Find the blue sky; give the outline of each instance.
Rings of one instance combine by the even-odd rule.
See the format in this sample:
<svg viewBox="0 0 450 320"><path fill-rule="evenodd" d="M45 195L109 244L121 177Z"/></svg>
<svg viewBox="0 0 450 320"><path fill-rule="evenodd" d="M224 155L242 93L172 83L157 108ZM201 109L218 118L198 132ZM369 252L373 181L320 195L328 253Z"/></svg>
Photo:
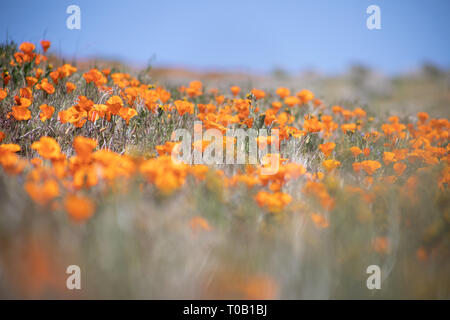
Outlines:
<svg viewBox="0 0 450 320"><path fill-rule="evenodd" d="M52 41L51 51L69 58L100 57L116 58L131 63L143 65L152 57L155 65L168 65L207 69L236 69L261 72L271 71L275 66L294 72L311 69L329 73L341 72L354 62L362 63L389 74L411 70L426 60L446 68L450 68L450 18L450 1L446 0L319 0L237 1L233 0L175 1L168 0L150 1L129 0L125 1L102 0L88 1L44 0L40 1L23 0L4 2L0 14L0 40L4 41L7 35L16 42L26 41L37 42L44 37ZM81 30L70 30L66 28L66 7L76 3L81 9ZM366 26L366 8L373 3L381 8L381 30L368 30Z"/></svg>

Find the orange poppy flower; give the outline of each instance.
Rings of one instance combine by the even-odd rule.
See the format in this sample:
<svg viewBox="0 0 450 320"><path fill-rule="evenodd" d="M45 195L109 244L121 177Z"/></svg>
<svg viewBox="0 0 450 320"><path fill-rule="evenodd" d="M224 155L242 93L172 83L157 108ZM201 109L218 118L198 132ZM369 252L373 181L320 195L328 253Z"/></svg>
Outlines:
<svg viewBox="0 0 450 320"><path fill-rule="evenodd" d="M372 176L380 167L381 169L381 165L378 161L370 160L365 160L367 161L362 161L360 164L362 169L370 176Z"/></svg>
<svg viewBox="0 0 450 320"><path fill-rule="evenodd" d="M35 45L31 43L27 42L23 42L19 47L19 51L20 50L26 54L30 54L34 51L35 47Z"/></svg>
<svg viewBox="0 0 450 320"><path fill-rule="evenodd" d="M120 110L123 106L124 104L122 100L119 96L115 95L114 95L107 100L106 105L108 106L108 110L111 114L116 115L118 115Z"/></svg>
<svg viewBox="0 0 450 320"><path fill-rule="evenodd" d="M341 106L335 105L333 106L332 107L332 112L336 114L342 113L343 109Z"/></svg>
<svg viewBox="0 0 450 320"><path fill-rule="evenodd" d="M77 88L75 84L71 82L67 82L66 85L66 89L67 93L71 93L72 92Z"/></svg>
<svg viewBox="0 0 450 320"><path fill-rule="evenodd" d="M35 150L45 159L49 159L58 158L60 154L60 147L56 140L50 137L44 136L45 137L41 137L39 141L34 142L31 146L31 148Z"/></svg>
<svg viewBox="0 0 450 320"><path fill-rule="evenodd" d="M225 100L225 96L221 95L219 95L215 97L216 103L219 105L223 104L223 103Z"/></svg>
<svg viewBox="0 0 450 320"><path fill-rule="evenodd" d="M320 143L319 148L325 156L326 157L330 156L331 153L334 149L336 145L334 142L327 142L329 143L321 144Z"/></svg>
<svg viewBox="0 0 450 320"><path fill-rule="evenodd" d="M40 106L40 109L41 111L39 116L41 121L44 122L52 117L53 113L54 113L55 109L53 106L49 106L46 104L44 104Z"/></svg>
<svg viewBox="0 0 450 320"><path fill-rule="evenodd" d="M95 204L88 198L83 196L73 195L68 195L65 199L64 204L65 208L68 213L70 218L71 218L76 222L82 222L90 218L94 214L95 210Z"/></svg>
<svg viewBox="0 0 450 320"><path fill-rule="evenodd" d="M407 167L407 165L402 162L398 162L394 164L393 168L397 175L400 176L401 176L406 169Z"/></svg>
<svg viewBox="0 0 450 320"><path fill-rule="evenodd" d="M230 90L235 98L238 95L241 90L242 89L238 86L232 86L231 85Z"/></svg>
<svg viewBox="0 0 450 320"><path fill-rule="evenodd" d="M106 77L108 77L111 72L111 69L110 68L106 68L101 71L105 76Z"/></svg>
<svg viewBox="0 0 450 320"><path fill-rule="evenodd" d="M83 74L83 76L85 80L88 84L92 82L98 87L99 87L106 84L107 83L107 79L105 77L99 70L95 69L91 69L90 71Z"/></svg>
<svg viewBox="0 0 450 320"><path fill-rule="evenodd" d="M48 94L52 95L55 91L55 89L53 85L49 83L47 78L45 78L41 81L40 88L43 90Z"/></svg>
<svg viewBox="0 0 450 320"><path fill-rule="evenodd" d="M289 194L281 192L270 193L265 191L259 191L255 198L256 201L259 206L267 208L267 210L273 213L277 213L282 211L285 206L289 204L292 200L292 198Z"/></svg>
<svg viewBox="0 0 450 320"><path fill-rule="evenodd" d="M283 99L289 96L290 94L290 90L286 88L282 87L280 87L276 90L276 94L282 99Z"/></svg>
<svg viewBox="0 0 450 320"><path fill-rule="evenodd" d="M193 114L194 112L194 105L191 103L187 101L178 100L174 102L176 108L180 116L182 116L186 113Z"/></svg>
<svg viewBox="0 0 450 320"><path fill-rule="evenodd" d="M0 131L0 143L4 140L6 136L4 132Z"/></svg>
<svg viewBox="0 0 450 320"><path fill-rule="evenodd" d="M341 162L334 159L327 159L329 160L324 160L322 163L323 167L329 172L340 166Z"/></svg>
<svg viewBox="0 0 450 320"><path fill-rule="evenodd" d="M272 101L271 107L272 105L272 110L273 108L276 112L282 107L282 103L278 101L274 101L273 103Z"/></svg>
<svg viewBox="0 0 450 320"><path fill-rule="evenodd" d="M138 114L136 110L134 108L130 108L124 107L120 109L119 114L126 122L127 126L129 123L130 119L134 117Z"/></svg>
<svg viewBox="0 0 450 320"><path fill-rule="evenodd" d="M391 163L396 161L395 154L392 152L384 152L383 155L383 160L386 166L390 164Z"/></svg>
<svg viewBox="0 0 450 320"><path fill-rule="evenodd" d="M265 92L262 90L256 89L252 89L252 91L251 91L253 95L254 95L256 100L259 100L265 98Z"/></svg>
<svg viewBox="0 0 450 320"><path fill-rule="evenodd" d="M354 146L350 148L350 150L355 158L356 157L360 154L363 152L362 151L359 147Z"/></svg>
<svg viewBox="0 0 450 320"><path fill-rule="evenodd" d="M325 125L316 118L314 117L310 119L305 119L303 126L303 127L305 131L313 133L314 132L318 132L322 131L325 127Z"/></svg>
<svg viewBox="0 0 450 320"><path fill-rule="evenodd" d="M308 103L310 101L314 99L314 95L310 90L304 89L296 93L296 95L300 100L302 104Z"/></svg>
<svg viewBox="0 0 450 320"><path fill-rule="evenodd" d="M418 114L417 112L417 117L419 120L421 124L425 123L429 117L428 113L424 112L419 112Z"/></svg>
<svg viewBox="0 0 450 320"><path fill-rule="evenodd" d="M365 157L368 157L370 154L370 148L367 148L367 147L363 149L363 153Z"/></svg>
<svg viewBox="0 0 450 320"><path fill-rule="evenodd" d="M25 183L24 187L26 191L33 200L35 202L41 205L46 205L50 201L55 198L59 196L59 189L58 184L55 180L51 179L46 181L42 184L34 182L29 182Z"/></svg>
<svg viewBox="0 0 450 320"><path fill-rule="evenodd" d="M364 111L364 110L360 108L356 108L353 112L354 115L359 118L363 118L366 117L366 111Z"/></svg>
<svg viewBox="0 0 450 320"><path fill-rule="evenodd" d="M52 80L54 84L57 84L60 77L59 71L57 70L50 72L50 74L49 75Z"/></svg>
<svg viewBox="0 0 450 320"><path fill-rule="evenodd" d="M27 107L21 106L13 106L12 109L12 114L15 119L19 121L25 121L31 119L31 112Z"/></svg>
<svg viewBox="0 0 450 320"><path fill-rule="evenodd" d="M41 40L40 43L42 48L44 52L45 54L49 48L51 44L51 42L47 40Z"/></svg>
<svg viewBox="0 0 450 320"><path fill-rule="evenodd" d="M74 138L73 145L75 151L80 158L84 159L88 159L97 145L97 141L93 139L87 138L82 136L78 136Z"/></svg>
<svg viewBox="0 0 450 320"><path fill-rule="evenodd" d="M7 94L7 90L5 89L0 88L0 101L1 101L6 98Z"/></svg>
<svg viewBox="0 0 450 320"><path fill-rule="evenodd" d="M15 144L1 144L0 147L0 155L4 155L8 153L13 153L17 152L21 150L21 148L19 145Z"/></svg>
<svg viewBox="0 0 450 320"><path fill-rule="evenodd" d="M202 95L202 88L203 86L201 81L195 80L196 81L191 81L188 88L186 88L186 92L190 97L194 97Z"/></svg>
<svg viewBox="0 0 450 320"><path fill-rule="evenodd" d="M300 104L301 101L296 97L294 96L289 96L284 99L284 103L290 107L292 107L298 104Z"/></svg>
<svg viewBox="0 0 450 320"><path fill-rule="evenodd" d="M344 133L350 132L354 133L356 129L356 124L354 123L346 123L348 124L343 124L342 123L341 128L343 132Z"/></svg>
<svg viewBox="0 0 450 320"><path fill-rule="evenodd" d="M34 77L28 76L27 78L26 76L27 86L29 87L33 87L38 81L38 79Z"/></svg>

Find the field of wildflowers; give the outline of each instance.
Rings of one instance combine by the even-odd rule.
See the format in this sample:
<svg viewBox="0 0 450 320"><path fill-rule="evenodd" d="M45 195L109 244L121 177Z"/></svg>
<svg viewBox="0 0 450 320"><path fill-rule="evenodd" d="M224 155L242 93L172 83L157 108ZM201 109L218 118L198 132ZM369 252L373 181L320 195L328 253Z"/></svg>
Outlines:
<svg viewBox="0 0 450 320"><path fill-rule="evenodd" d="M233 85L221 90L194 79L182 85L163 86L144 72L130 73L112 68L93 68L84 70L60 61L53 66L46 54L51 42L42 40L39 47L27 42L3 44L0 48L0 298L202 298L266 299L331 298L450 298L450 170L449 119L432 116L424 111L412 114L386 114L354 104L331 104L319 93L303 88L256 88ZM256 142L260 150L275 144L280 152L273 155L278 163L277 173L266 175L261 171L266 164L189 164L173 161L171 153L179 144L171 134L177 129L194 130L194 121L202 121L202 130L215 129L224 134L228 128L279 130L279 139L258 137ZM72 291L66 289L66 267L77 264L82 272L82 290ZM369 290L366 284L370 264L381 267L381 290ZM201 153L208 149L209 141L192 141L192 147ZM234 139L224 138L223 144L237 143ZM243 149L248 150L251 141L247 141Z"/></svg>

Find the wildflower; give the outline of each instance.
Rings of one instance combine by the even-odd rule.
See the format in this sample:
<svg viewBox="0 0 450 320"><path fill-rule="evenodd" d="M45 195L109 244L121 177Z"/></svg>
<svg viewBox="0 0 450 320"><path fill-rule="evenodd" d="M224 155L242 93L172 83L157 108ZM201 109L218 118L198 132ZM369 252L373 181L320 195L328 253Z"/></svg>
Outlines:
<svg viewBox="0 0 450 320"><path fill-rule="evenodd" d="M191 82L190 82L189 86L186 90L186 92L190 97L194 97L202 95L202 86L203 86L201 81L196 80Z"/></svg>
<svg viewBox="0 0 450 320"><path fill-rule="evenodd" d="M335 105L333 106L332 107L332 112L336 114L342 113L343 109L341 106Z"/></svg>
<svg viewBox="0 0 450 320"><path fill-rule="evenodd" d="M49 76L51 77L49 78L52 78L53 83L56 84L58 83L59 77L60 77L59 72L60 71L56 70L51 72L50 72Z"/></svg>
<svg viewBox="0 0 450 320"><path fill-rule="evenodd" d="M32 101L30 99L26 98L19 98L18 100L16 95L16 101L20 106L25 107L29 107L32 103Z"/></svg>
<svg viewBox="0 0 450 320"><path fill-rule="evenodd" d="M7 94L7 90L5 89L1 89L0 87L0 101L1 101L6 98Z"/></svg>
<svg viewBox="0 0 450 320"><path fill-rule="evenodd" d="M40 43L42 48L44 52L45 54L49 48L51 44L51 42L47 40L41 40Z"/></svg>
<svg viewBox="0 0 450 320"><path fill-rule="evenodd" d="M108 112L113 115L118 115L120 110L123 106L124 105L122 100L119 96L115 95L114 95L107 100L106 104L108 107Z"/></svg>
<svg viewBox="0 0 450 320"><path fill-rule="evenodd" d="M393 168L397 175L400 176L401 176L406 169L407 167L407 165L402 162L398 162L394 164Z"/></svg>
<svg viewBox="0 0 450 320"><path fill-rule="evenodd" d="M34 182L27 182L24 187L26 191L33 200L37 203L41 205L45 205L55 198L59 196L59 190L58 183L54 179L50 179L41 184Z"/></svg>
<svg viewBox="0 0 450 320"><path fill-rule="evenodd" d="M19 51L20 50L26 54L30 54L34 51L35 47L35 45L31 43L27 42L23 42L19 47Z"/></svg>
<svg viewBox="0 0 450 320"><path fill-rule="evenodd" d="M82 222L90 218L94 214L95 208L95 204L89 199L87 197L74 195L69 195L65 198L64 205L66 210L71 218L76 222Z"/></svg>
<svg viewBox="0 0 450 320"><path fill-rule="evenodd" d="M85 78L86 83L93 83L98 87L99 87L106 84L107 83L107 79L105 77L101 72L96 69L91 69L90 71L83 74L84 80Z"/></svg>
<svg viewBox="0 0 450 320"><path fill-rule="evenodd" d="M278 101L273 101L271 105L273 110L276 112L278 112L278 110L282 107L282 103Z"/></svg>
<svg viewBox="0 0 450 320"><path fill-rule="evenodd" d="M43 122L51 118L55 110L56 109L52 106L48 106L47 104L44 104L40 106L40 120Z"/></svg>
<svg viewBox="0 0 450 320"><path fill-rule="evenodd" d="M355 173L359 173L361 171L362 167L362 166L361 162L354 162L352 165L353 170Z"/></svg>
<svg viewBox="0 0 450 320"><path fill-rule="evenodd" d="M417 118L418 118L420 123L423 124L426 122L429 117L428 113L424 112L421 112L417 113Z"/></svg>
<svg viewBox="0 0 450 320"><path fill-rule="evenodd" d="M367 147L363 149L363 153L365 157L368 157L370 154L370 148Z"/></svg>
<svg viewBox="0 0 450 320"><path fill-rule="evenodd" d="M304 130L311 133L318 132L322 131L325 127L325 125L316 118L314 116L313 118L305 120L303 126Z"/></svg>
<svg viewBox="0 0 450 320"><path fill-rule="evenodd" d="M82 136L78 136L74 138L73 145L75 151L79 157L83 159L87 159L91 156L93 151L97 145L97 141L93 139L87 138Z"/></svg>
<svg viewBox="0 0 450 320"><path fill-rule="evenodd" d="M21 150L21 148L19 145L15 144L0 144L0 155L2 155L2 156L8 153L13 153L17 152Z"/></svg>
<svg viewBox="0 0 450 320"><path fill-rule="evenodd" d="M223 104L224 100L225 100L225 96L221 95L219 95L215 97L216 103L219 105Z"/></svg>
<svg viewBox="0 0 450 320"><path fill-rule="evenodd" d="M231 85L230 90L235 98L238 95L241 90L241 88L237 86L232 86Z"/></svg>
<svg viewBox="0 0 450 320"><path fill-rule="evenodd" d="M282 99L284 99L290 95L290 90L286 88L282 87L281 87L276 90L276 94Z"/></svg>
<svg viewBox="0 0 450 320"><path fill-rule="evenodd" d="M341 163L339 161L332 159L327 159L329 160L324 160L322 163L323 167L329 172L340 166Z"/></svg>
<svg viewBox="0 0 450 320"><path fill-rule="evenodd" d="M364 111L364 110L360 108L356 108L353 112L354 115L359 118L363 118L366 117L366 111Z"/></svg>
<svg viewBox="0 0 450 320"><path fill-rule="evenodd" d="M104 77L108 77L111 71L111 69L109 68L105 68L107 69L103 69L101 72L106 76Z"/></svg>
<svg viewBox="0 0 450 320"><path fill-rule="evenodd" d="M194 112L194 105L191 103L187 101L178 100L174 102L176 108L180 116L182 116L186 113L193 114Z"/></svg>
<svg viewBox="0 0 450 320"><path fill-rule="evenodd" d="M350 150L354 157L356 157L363 152L362 151L359 147L353 146L355 147L351 147Z"/></svg>
<svg viewBox="0 0 450 320"><path fill-rule="evenodd" d="M350 132L354 133L356 129L356 124L354 123L346 123L348 124L343 124L342 123L341 128L343 132L344 133Z"/></svg>
<svg viewBox="0 0 450 320"><path fill-rule="evenodd" d="M12 109L12 114L15 119L19 121L25 121L31 119L31 112L27 107L21 106L13 106Z"/></svg>
<svg viewBox="0 0 450 320"><path fill-rule="evenodd" d="M269 212L276 213L281 212L283 208L291 202L293 198L289 194L280 192L271 193L264 191L260 191L255 197L257 204L261 207L267 208Z"/></svg>
<svg viewBox="0 0 450 320"><path fill-rule="evenodd" d="M60 147L58 143L54 139L50 137L44 136L45 137L41 137L39 141L35 142L31 145L31 148L35 150L45 159L51 159L59 157L60 153Z"/></svg>
<svg viewBox="0 0 450 320"><path fill-rule="evenodd" d="M372 176L380 167L381 169L381 165L378 161L370 160L365 160L367 161L362 161L360 164L362 169L370 176Z"/></svg>
<svg viewBox="0 0 450 320"><path fill-rule="evenodd" d="M9 82L10 78L11 80L11 75L7 72L9 71L5 71L2 73L2 77L4 84L4 86L7 86Z"/></svg>
<svg viewBox="0 0 450 320"><path fill-rule="evenodd" d="M253 89L252 89L251 93L254 95L256 100L259 100L264 98L265 96L265 92L263 90Z"/></svg>
<svg viewBox="0 0 450 320"><path fill-rule="evenodd" d="M325 156L326 157L330 156L331 153L334 149L336 145L334 142L327 142L329 143L321 144L320 143L319 148Z"/></svg>
<svg viewBox="0 0 450 320"><path fill-rule="evenodd" d="M119 114L126 122L127 126L129 123L130 119L134 117L138 114L136 110L133 108L128 108L124 107L120 109Z"/></svg>
<svg viewBox="0 0 450 320"><path fill-rule="evenodd" d="M71 93L73 91L77 88L76 85L71 82L67 82L66 85L66 89L67 93Z"/></svg>
<svg viewBox="0 0 450 320"><path fill-rule="evenodd" d="M293 96L289 96L284 99L284 103L290 107L292 107L298 104L300 104L300 100L297 97Z"/></svg>
<svg viewBox="0 0 450 320"><path fill-rule="evenodd" d="M38 82L38 79L34 77L30 76L29 76L27 77L26 78L27 86L31 88L32 87Z"/></svg>
<svg viewBox="0 0 450 320"><path fill-rule="evenodd" d="M296 93L297 96L300 100L302 104L308 103L310 101L314 99L314 95L310 90L304 89Z"/></svg>
<svg viewBox="0 0 450 320"><path fill-rule="evenodd" d="M53 85L48 82L47 78L45 78L41 81L40 88L43 90L48 94L52 95L55 91L55 89Z"/></svg>
<svg viewBox="0 0 450 320"><path fill-rule="evenodd" d="M395 154L392 152L384 152L383 155L383 160L386 166L390 164L391 163L396 161Z"/></svg>

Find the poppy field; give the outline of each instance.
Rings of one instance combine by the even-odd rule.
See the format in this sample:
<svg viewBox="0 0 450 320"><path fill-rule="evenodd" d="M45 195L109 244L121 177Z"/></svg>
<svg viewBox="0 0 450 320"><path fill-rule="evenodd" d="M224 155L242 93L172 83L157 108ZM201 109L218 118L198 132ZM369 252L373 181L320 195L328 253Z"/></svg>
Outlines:
<svg viewBox="0 0 450 320"><path fill-rule="evenodd" d="M450 297L450 156L448 112L436 117L424 107L420 112L377 111L377 107L346 103L338 104L308 87L280 86L255 87L228 83L218 86L192 79L181 85L165 85L145 72L95 66L84 68L59 60L53 63L46 53L52 42L44 40L39 43L1 44L0 50L0 297L6 298L283 299L321 298L392 299L433 299ZM179 128L190 132L214 129L224 135L230 129L278 131L278 136L259 137L244 143L243 150L249 151L252 142L277 161L277 170L271 174L263 173L267 162L204 164L173 161L173 150L180 146L173 133ZM81 290L67 290L67 268L76 264L81 270ZM368 269L373 264L381 269L381 288L372 290L367 287ZM208 152L212 141L198 140L191 143L193 149L200 153ZM223 144L237 149L236 139L224 137ZM194 126L195 120L201 123L200 129Z"/></svg>

